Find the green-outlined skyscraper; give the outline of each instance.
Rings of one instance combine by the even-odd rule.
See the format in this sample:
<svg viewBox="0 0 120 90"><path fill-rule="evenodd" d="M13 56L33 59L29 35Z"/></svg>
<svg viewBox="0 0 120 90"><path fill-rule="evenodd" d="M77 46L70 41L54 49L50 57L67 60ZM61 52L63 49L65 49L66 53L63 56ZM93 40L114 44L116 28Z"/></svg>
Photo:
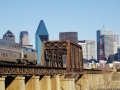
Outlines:
<svg viewBox="0 0 120 90"><path fill-rule="evenodd" d="M35 34L35 42L37 54L37 64L39 65L41 60L42 48L42 42L45 41L49 40L49 35L43 20L41 20L38 26L37 30Z"/></svg>

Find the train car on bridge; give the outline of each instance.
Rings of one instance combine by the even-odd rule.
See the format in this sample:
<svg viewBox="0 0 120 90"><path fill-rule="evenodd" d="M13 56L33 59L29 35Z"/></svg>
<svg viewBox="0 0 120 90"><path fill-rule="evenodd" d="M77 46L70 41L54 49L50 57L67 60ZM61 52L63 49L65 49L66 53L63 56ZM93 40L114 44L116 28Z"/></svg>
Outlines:
<svg viewBox="0 0 120 90"><path fill-rule="evenodd" d="M18 43L13 42L6 40L0 39L0 62L5 63L9 63L24 64L37 64L37 59L36 54L37 54L35 50L33 49L23 47Z"/></svg>

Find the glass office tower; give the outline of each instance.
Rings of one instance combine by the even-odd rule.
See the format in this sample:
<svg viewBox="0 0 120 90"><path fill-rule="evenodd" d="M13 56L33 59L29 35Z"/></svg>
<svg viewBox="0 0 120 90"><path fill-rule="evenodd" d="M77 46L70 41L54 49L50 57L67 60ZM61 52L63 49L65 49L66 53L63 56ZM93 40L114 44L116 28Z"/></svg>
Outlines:
<svg viewBox="0 0 120 90"><path fill-rule="evenodd" d="M35 34L35 42L37 54L37 64L39 65L41 60L42 48L42 42L45 41L49 40L49 35L43 20L41 20L38 26L37 30Z"/></svg>

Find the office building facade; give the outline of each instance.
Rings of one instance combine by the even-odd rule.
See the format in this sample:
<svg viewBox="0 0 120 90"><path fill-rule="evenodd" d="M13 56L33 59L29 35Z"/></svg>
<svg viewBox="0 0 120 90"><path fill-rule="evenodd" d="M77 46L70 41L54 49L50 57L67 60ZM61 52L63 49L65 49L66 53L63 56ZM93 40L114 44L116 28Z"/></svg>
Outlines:
<svg viewBox="0 0 120 90"><path fill-rule="evenodd" d="M90 60L91 59L95 59L96 58L95 55L95 41L93 40L85 40L81 41L78 41L78 45L79 43L82 47L83 53L83 59Z"/></svg>
<svg viewBox="0 0 120 90"><path fill-rule="evenodd" d="M41 58L42 50L42 42L45 41L49 40L49 35L46 27L43 20L41 20L38 26L37 30L35 34L35 42L37 54L37 64L40 65Z"/></svg>
<svg viewBox="0 0 120 90"><path fill-rule="evenodd" d="M118 45L118 60L120 63L120 45Z"/></svg>
<svg viewBox="0 0 120 90"><path fill-rule="evenodd" d="M25 45L29 45L29 35L27 31L21 31L20 34L20 43L22 46Z"/></svg>
<svg viewBox="0 0 120 90"><path fill-rule="evenodd" d="M3 39L6 40L10 41L15 42L15 37L13 33L9 30L3 35Z"/></svg>
<svg viewBox="0 0 120 90"><path fill-rule="evenodd" d="M78 41L78 33L76 32L60 32L59 35L59 40L70 40L77 43Z"/></svg>
<svg viewBox="0 0 120 90"><path fill-rule="evenodd" d="M107 61L109 56L115 54L117 51L117 44L119 41L118 37L119 39L119 35L115 35L113 31L114 30L106 29L100 29L102 30L97 30L97 60L100 60L105 61L103 60Z"/></svg>

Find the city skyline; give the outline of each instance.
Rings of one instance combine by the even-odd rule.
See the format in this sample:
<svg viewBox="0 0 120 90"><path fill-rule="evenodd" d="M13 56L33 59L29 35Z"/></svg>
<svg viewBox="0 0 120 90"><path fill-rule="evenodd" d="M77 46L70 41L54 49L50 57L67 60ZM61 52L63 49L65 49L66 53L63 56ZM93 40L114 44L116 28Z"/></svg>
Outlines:
<svg viewBox="0 0 120 90"><path fill-rule="evenodd" d="M102 29L103 23L104 23L105 28L107 28L113 30L119 34L120 34L120 17L120 10L119 12L120 7L119 5L120 1L119 0L113 1L106 0L94 1L96 0L89 1L85 0L75 1L36 1L26 1L20 0L22 1L13 1L15 2L7 1L0 1L0 9L1 13L0 18L0 28L1 32L0 35L2 36L7 30L11 30L14 34L16 37L16 42L19 42L19 32L22 31L27 31L29 32L30 40L30 44L33 44L35 48L35 44L34 35L36 30L39 22L40 20L44 20L45 24L50 36L50 40L59 40L59 32L65 32L63 31L69 32L73 31L78 32L78 39L81 40L88 39L97 41L96 40L96 30L101 29ZM21 6L22 4L22 8Z"/></svg>

